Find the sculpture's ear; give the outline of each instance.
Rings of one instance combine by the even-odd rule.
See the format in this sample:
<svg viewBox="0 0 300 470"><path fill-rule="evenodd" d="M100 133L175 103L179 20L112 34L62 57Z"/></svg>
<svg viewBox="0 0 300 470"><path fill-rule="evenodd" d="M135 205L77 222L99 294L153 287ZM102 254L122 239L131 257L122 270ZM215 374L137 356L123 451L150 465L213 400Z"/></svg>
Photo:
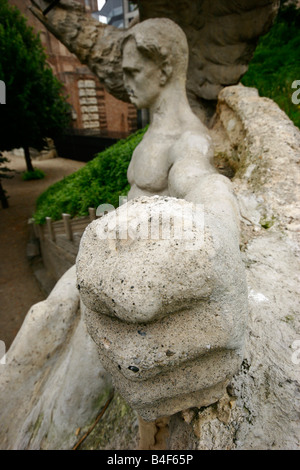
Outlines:
<svg viewBox="0 0 300 470"><path fill-rule="evenodd" d="M160 86L164 86L171 76L173 72L173 67L170 62L170 54L167 48L166 47L162 47L160 51L161 55L162 58L163 56L163 59L161 63L161 71Z"/></svg>
<svg viewBox="0 0 300 470"><path fill-rule="evenodd" d="M161 68L161 74L160 81L160 85L163 86L165 85L171 76L173 72L173 68L172 65L166 62Z"/></svg>

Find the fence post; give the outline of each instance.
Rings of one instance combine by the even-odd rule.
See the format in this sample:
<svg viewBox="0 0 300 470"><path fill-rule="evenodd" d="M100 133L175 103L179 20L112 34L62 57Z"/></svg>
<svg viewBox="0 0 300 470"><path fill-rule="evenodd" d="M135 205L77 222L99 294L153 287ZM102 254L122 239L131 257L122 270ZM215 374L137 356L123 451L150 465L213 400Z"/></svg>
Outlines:
<svg viewBox="0 0 300 470"><path fill-rule="evenodd" d="M55 241L55 235L51 217L46 217L46 221L49 234L51 240L54 241Z"/></svg>
<svg viewBox="0 0 300 470"><path fill-rule="evenodd" d="M96 209L94 208L89 208L89 213L90 221L93 222L91 221L96 220Z"/></svg>
<svg viewBox="0 0 300 470"><path fill-rule="evenodd" d="M72 229L70 221L70 214L63 213L62 215L64 224L65 232L68 240L73 241L73 236Z"/></svg>
<svg viewBox="0 0 300 470"><path fill-rule="evenodd" d="M40 225L37 225L38 238L42 241L44 240L44 228L43 226L39 224Z"/></svg>

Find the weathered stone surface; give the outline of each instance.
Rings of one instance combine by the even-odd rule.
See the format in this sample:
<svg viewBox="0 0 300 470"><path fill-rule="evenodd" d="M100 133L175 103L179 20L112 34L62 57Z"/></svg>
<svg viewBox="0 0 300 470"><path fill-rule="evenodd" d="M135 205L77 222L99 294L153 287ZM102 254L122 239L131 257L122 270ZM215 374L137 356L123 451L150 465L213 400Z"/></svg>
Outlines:
<svg viewBox="0 0 300 470"><path fill-rule="evenodd" d="M152 198L142 197L123 205L115 211L89 225L81 241L80 254L77 258L77 270L81 297L86 305L93 311L110 316L129 323L146 323L157 320L186 308L193 308L194 302L207 299L223 280L213 271L220 260L221 253L216 253L212 238L212 230L205 225L207 215L204 210L184 201L173 198L154 196Z"/></svg>
<svg viewBox="0 0 300 470"><path fill-rule="evenodd" d="M249 304L249 322L247 331L243 365L240 371L234 378L224 400L229 419L225 423L217 406L212 406L192 415L189 422L197 437L197 442L190 438L188 446L205 449L298 449L300 442L300 374L299 347L300 341L299 302L299 188L300 132L272 100L258 97L257 90L238 86L224 89L219 97L218 118L211 134L217 150L226 151L228 160L237 170L233 182L241 211L243 260L246 270ZM174 440L169 442L169 448L177 448L181 444L174 434ZM187 424L177 416L177 432Z"/></svg>
<svg viewBox="0 0 300 470"><path fill-rule="evenodd" d="M299 348L300 335L299 314L299 241L296 230L299 223L297 206L299 199L298 191L300 134L298 130L281 110L271 100L260 98L255 90L239 86L226 89L220 94L219 117L211 133L216 149L216 154L220 151L237 170L232 182L241 207L242 255L247 277L249 309L249 319L245 341L244 361L239 372L233 379L223 399L213 405L200 409L194 408L178 413L170 419L167 449L281 449L286 450L299 448L300 377ZM32 385L27 384L31 379L32 361L28 360L32 344L38 366L52 360L47 358L48 346L22 327L18 339L13 351L26 351L28 366L24 367L25 375L19 374L19 368L10 366L15 386L11 380L6 390L4 374L6 366L1 365L1 423L1 443L3 448L12 448L22 440L24 416L30 415ZM126 420L126 411L123 407L119 421L115 415L106 421L97 448L97 441L93 440L90 448L125 449L134 447L133 415L131 410ZM58 294L53 321L57 328L61 310L56 308L67 295L65 286ZM124 435L132 436L130 443L124 438L115 436L112 430L121 422ZM72 306L77 309L78 295L72 280ZM40 402L50 383L45 377L45 386L41 385L40 392L36 389ZM75 440L72 433L72 439L65 443L60 438L57 448L69 448ZM46 332L45 336L50 342L51 332L48 321L41 316ZM267 218L267 222L273 221L273 226L269 228L264 217L267 213L276 218ZM64 330L60 329L63 335L65 352L68 348ZM63 434L77 426L78 420L73 427L63 428ZM83 386L84 393L90 393L90 387ZM37 410L33 423L39 423ZM72 328L67 339L72 342ZM29 448L27 436L24 446ZM50 377L54 377L54 370L50 371ZM29 391L22 395L27 386Z"/></svg>
<svg viewBox="0 0 300 470"><path fill-rule="evenodd" d="M220 95L217 120L211 133L218 154L220 150L237 172L233 182L241 211L241 249L247 277L249 310L249 320L246 335L243 363L239 373L235 375L222 399L212 405L201 409L193 408L172 416L169 425L168 449L191 449L208 450L227 449L298 450L300 442L300 367L299 354L300 346L299 301L299 215L298 207L299 199L299 186L300 132L275 103L268 99L260 98L256 90L239 86L226 89Z"/></svg>
<svg viewBox="0 0 300 470"><path fill-rule="evenodd" d="M70 449L78 439L75 433L77 429L87 426L96 416L104 403L111 388L110 378L99 362L95 346L88 334L80 315L79 296L76 286L75 265L62 277L46 300L34 305L28 313L22 327L6 355L6 364L0 364L0 449Z"/></svg>
<svg viewBox="0 0 300 470"><path fill-rule="evenodd" d="M235 87L228 87L219 96L219 121L215 126L216 131L221 124L230 143L228 154L231 161L238 155L236 163L238 167L233 183L238 198L243 220L251 226L281 229L291 240L298 241L297 233L300 227L299 196L299 164L300 156L299 131L281 109L271 100L267 98L260 98L256 89L241 86ZM230 149L235 148L235 152L230 153Z"/></svg>
<svg viewBox="0 0 300 470"><path fill-rule="evenodd" d="M80 446L78 450L124 450L137 450L139 446L139 440L138 417L136 412L130 408L127 402L116 391L112 400L108 408L97 425Z"/></svg>
<svg viewBox="0 0 300 470"><path fill-rule="evenodd" d="M204 406L217 400L224 392L224 388L230 376L237 371L242 359L243 340L247 309L244 301L246 288L242 263L237 251L232 250L231 233L224 232L222 224L210 214L209 207L197 211L193 227L191 216L191 203L173 198L154 197L133 200L89 225L82 238L77 263L77 278L83 303L88 307L85 311L86 319L90 333L98 346L102 363L112 374L116 387L143 418L149 420L174 413L190 406ZM174 222L181 212L182 217L177 226L185 227L185 232L172 234ZM160 226L160 230L151 231L151 221L153 229Z"/></svg>
<svg viewBox="0 0 300 470"><path fill-rule="evenodd" d="M166 410L164 400L155 404L159 414L174 412L184 406L193 407L173 416L170 421L169 448L228 449L299 449L299 389L299 260L299 214L297 206L299 202L299 161L300 133L282 111L270 100L259 98L256 91L242 87L229 87L220 93L217 120L211 134L216 147L236 170L233 185L240 206L242 234L241 249L247 276L249 307L249 319L242 365L222 397L225 383L219 382L221 389L205 403L202 390L196 398L192 391ZM1 441L3 448L68 448L74 441L75 429L95 414L94 404L109 382L97 360L93 343L89 340L78 312L78 298L72 269L46 301L33 307L7 357L7 365L1 365ZM181 344L176 341L178 351L160 349L166 355L147 357L149 368L139 372L137 350L143 351L143 340L147 346L145 350L154 352L154 340L141 327L154 328L157 323L175 323L176 315L165 316L158 301L152 310L144 309L142 313L150 322L140 324L140 317L128 307L134 296L129 292L125 307L120 304L114 313L109 305L107 294L101 303L105 311L98 328L99 318L95 302L85 308L92 335L99 340L100 351L106 349L103 364L115 374L116 385L123 383L125 397L129 400L131 394L139 407L138 387L147 419L152 416L151 401L158 397L154 394L165 392L167 373L162 369L176 360L180 365L180 352L193 353L192 343ZM108 29L85 23L78 6L62 0L46 21L57 35L61 34L70 48L94 69L99 66L98 74L104 73L103 79L117 94L119 81L112 78L120 63L118 47L119 31L111 43L105 42ZM213 208L214 215L229 206L220 218L216 240L222 240L221 226L234 230L235 221L234 199L225 180L214 173L210 166L211 146L209 137L198 140L193 138L197 126L193 120L192 130L184 128L184 137L198 156L200 148L209 174L202 186L199 200L206 204L215 192L218 201ZM165 186L169 168L164 167L163 194L180 198L188 194L190 202L199 190L189 181L182 190L175 183ZM152 146L159 156L187 120L190 114L175 113L173 108L173 116L185 119L172 121L169 138L157 139L158 147ZM217 68L207 66L209 87L218 94L220 87L214 80L214 70L224 80L226 65L217 63ZM137 187L155 194L157 179L141 182L142 171L134 171L133 179ZM201 2L209 7L207 12L230 14L231 2ZM177 376L180 392L184 389L183 373L188 373L188 379L195 376L194 362L186 363ZM266 24L269 25L279 2L254 2L266 6ZM227 44L232 32L232 22L224 29ZM236 21L246 35L247 29L241 15ZM205 96L206 85L203 81L197 99ZM151 394L146 394L140 384L148 381ZM134 380L127 383L122 374L122 365L129 379L132 372ZM120 335L119 328L121 321L124 327L128 337ZM214 244L210 247L217 261L219 252ZM183 165L177 165L177 175L184 176ZM113 351L108 336L118 339ZM198 384L205 385L205 376L196 376ZM239 336L232 333L237 343L226 343L240 347ZM230 57L241 57L242 49L236 48L237 55L230 53ZM159 251L161 265L163 271L164 252ZM236 244L238 235L234 232L230 242ZM130 364L128 368L123 354L129 354ZM162 293L156 284L154 291L156 297ZM200 295L195 300L195 313L198 301L204 303ZM170 376L169 385L177 390ZM81 422L74 413L74 409L81 415ZM156 377L158 391L152 387ZM92 47L99 43L99 53ZM219 351L218 363L224 353ZM158 126L152 136L158 136ZM214 295L208 288L207 295ZM205 408L197 409L203 403ZM185 437L183 442L181 428Z"/></svg>

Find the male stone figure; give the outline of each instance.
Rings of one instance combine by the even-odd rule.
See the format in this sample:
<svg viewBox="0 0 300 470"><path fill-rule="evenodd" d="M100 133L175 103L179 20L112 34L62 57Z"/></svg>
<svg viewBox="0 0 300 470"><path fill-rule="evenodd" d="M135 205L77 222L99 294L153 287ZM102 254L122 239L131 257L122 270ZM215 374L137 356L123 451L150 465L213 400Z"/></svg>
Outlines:
<svg viewBox="0 0 300 470"><path fill-rule="evenodd" d="M77 277L89 332L98 346L102 363L111 373L116 387L145 421L152 421L190 407L201 407L216 402L224 393L226 385L241 363L247 308L247 290L239 250L238 212L230 181L217 173L213 165L213 147L207 130L190 109L185 91L188 50L186 38L179 26L167 19L150 19L133 27L126 35L122 45L122 63L125 86L132 102L139 108L149 108L151 121L143 140L135 150L128 171L128 179L131 185L128 204L117 209L118 223L114 225L114 212L90 224L83 236L77 262ZM150 222L152 213L171 214L170 220L189 204L203 208L204 225L203 244L188 251L184 240L176 240L174 236L167 240L138 237L125 238L120 236L128 226L128 220L137 229L146 219Z"/></svg>
<svg viewBox="0 0 300 470"><path fill-rule="evenodd" d="M213 149L211 140L206 128L191 110L186 95L186 77L188 62L188 47L186 38L181 28L169 19L146 20L129 31L123 43L123 59L122 63L125 86L131 100L138 108L149 108L151 120L149 128L143 140L134 153L128 171L128 178L131 188L129 195L130 199L140 196L163 195L173 196L197 203L204 203L208 197L217 191L219 198L215 197L213 204L226 214L225 219L234 233L237 229L237 214L231 187L227 179L219 175L213 165Z"/></svg>

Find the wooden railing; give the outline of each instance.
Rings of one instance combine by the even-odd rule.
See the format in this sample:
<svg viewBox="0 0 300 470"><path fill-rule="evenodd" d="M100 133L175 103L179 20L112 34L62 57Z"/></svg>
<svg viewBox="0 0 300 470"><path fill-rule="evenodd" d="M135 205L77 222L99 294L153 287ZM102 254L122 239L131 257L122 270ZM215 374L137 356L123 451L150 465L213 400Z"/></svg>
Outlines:
<svg viewBox="0 0 300 470"><path fill-rule="evenodd" d="M62 214L62 220L54 221L49 217L46 218L46 223L42 225L36 224L33 219L30 219L29 238L27 245L27 256L33 266L37 266L35 275L45 292L50 293L55 284L67 270L75 264L78 253L81 238L85 229L93 220L97 219L95 208L90 208L88 216L72 218L69 214Z"/></svg>
<svg viewBox="0 0 300 470"><path fill-rule="evenodd" d="M53 221L50 217L46 217L46 224L42 225L34 224L34 230L35 234L38 238L43 240L46 237L55 243L58 236L64 235L68 241L73 242L78 241L78 236L80 237L89 223L90 223L97 218L95 208L89 208L89 216L78 217L73 219L71 218L70 214L62 213L62 220L57 221Z"/></svg>

